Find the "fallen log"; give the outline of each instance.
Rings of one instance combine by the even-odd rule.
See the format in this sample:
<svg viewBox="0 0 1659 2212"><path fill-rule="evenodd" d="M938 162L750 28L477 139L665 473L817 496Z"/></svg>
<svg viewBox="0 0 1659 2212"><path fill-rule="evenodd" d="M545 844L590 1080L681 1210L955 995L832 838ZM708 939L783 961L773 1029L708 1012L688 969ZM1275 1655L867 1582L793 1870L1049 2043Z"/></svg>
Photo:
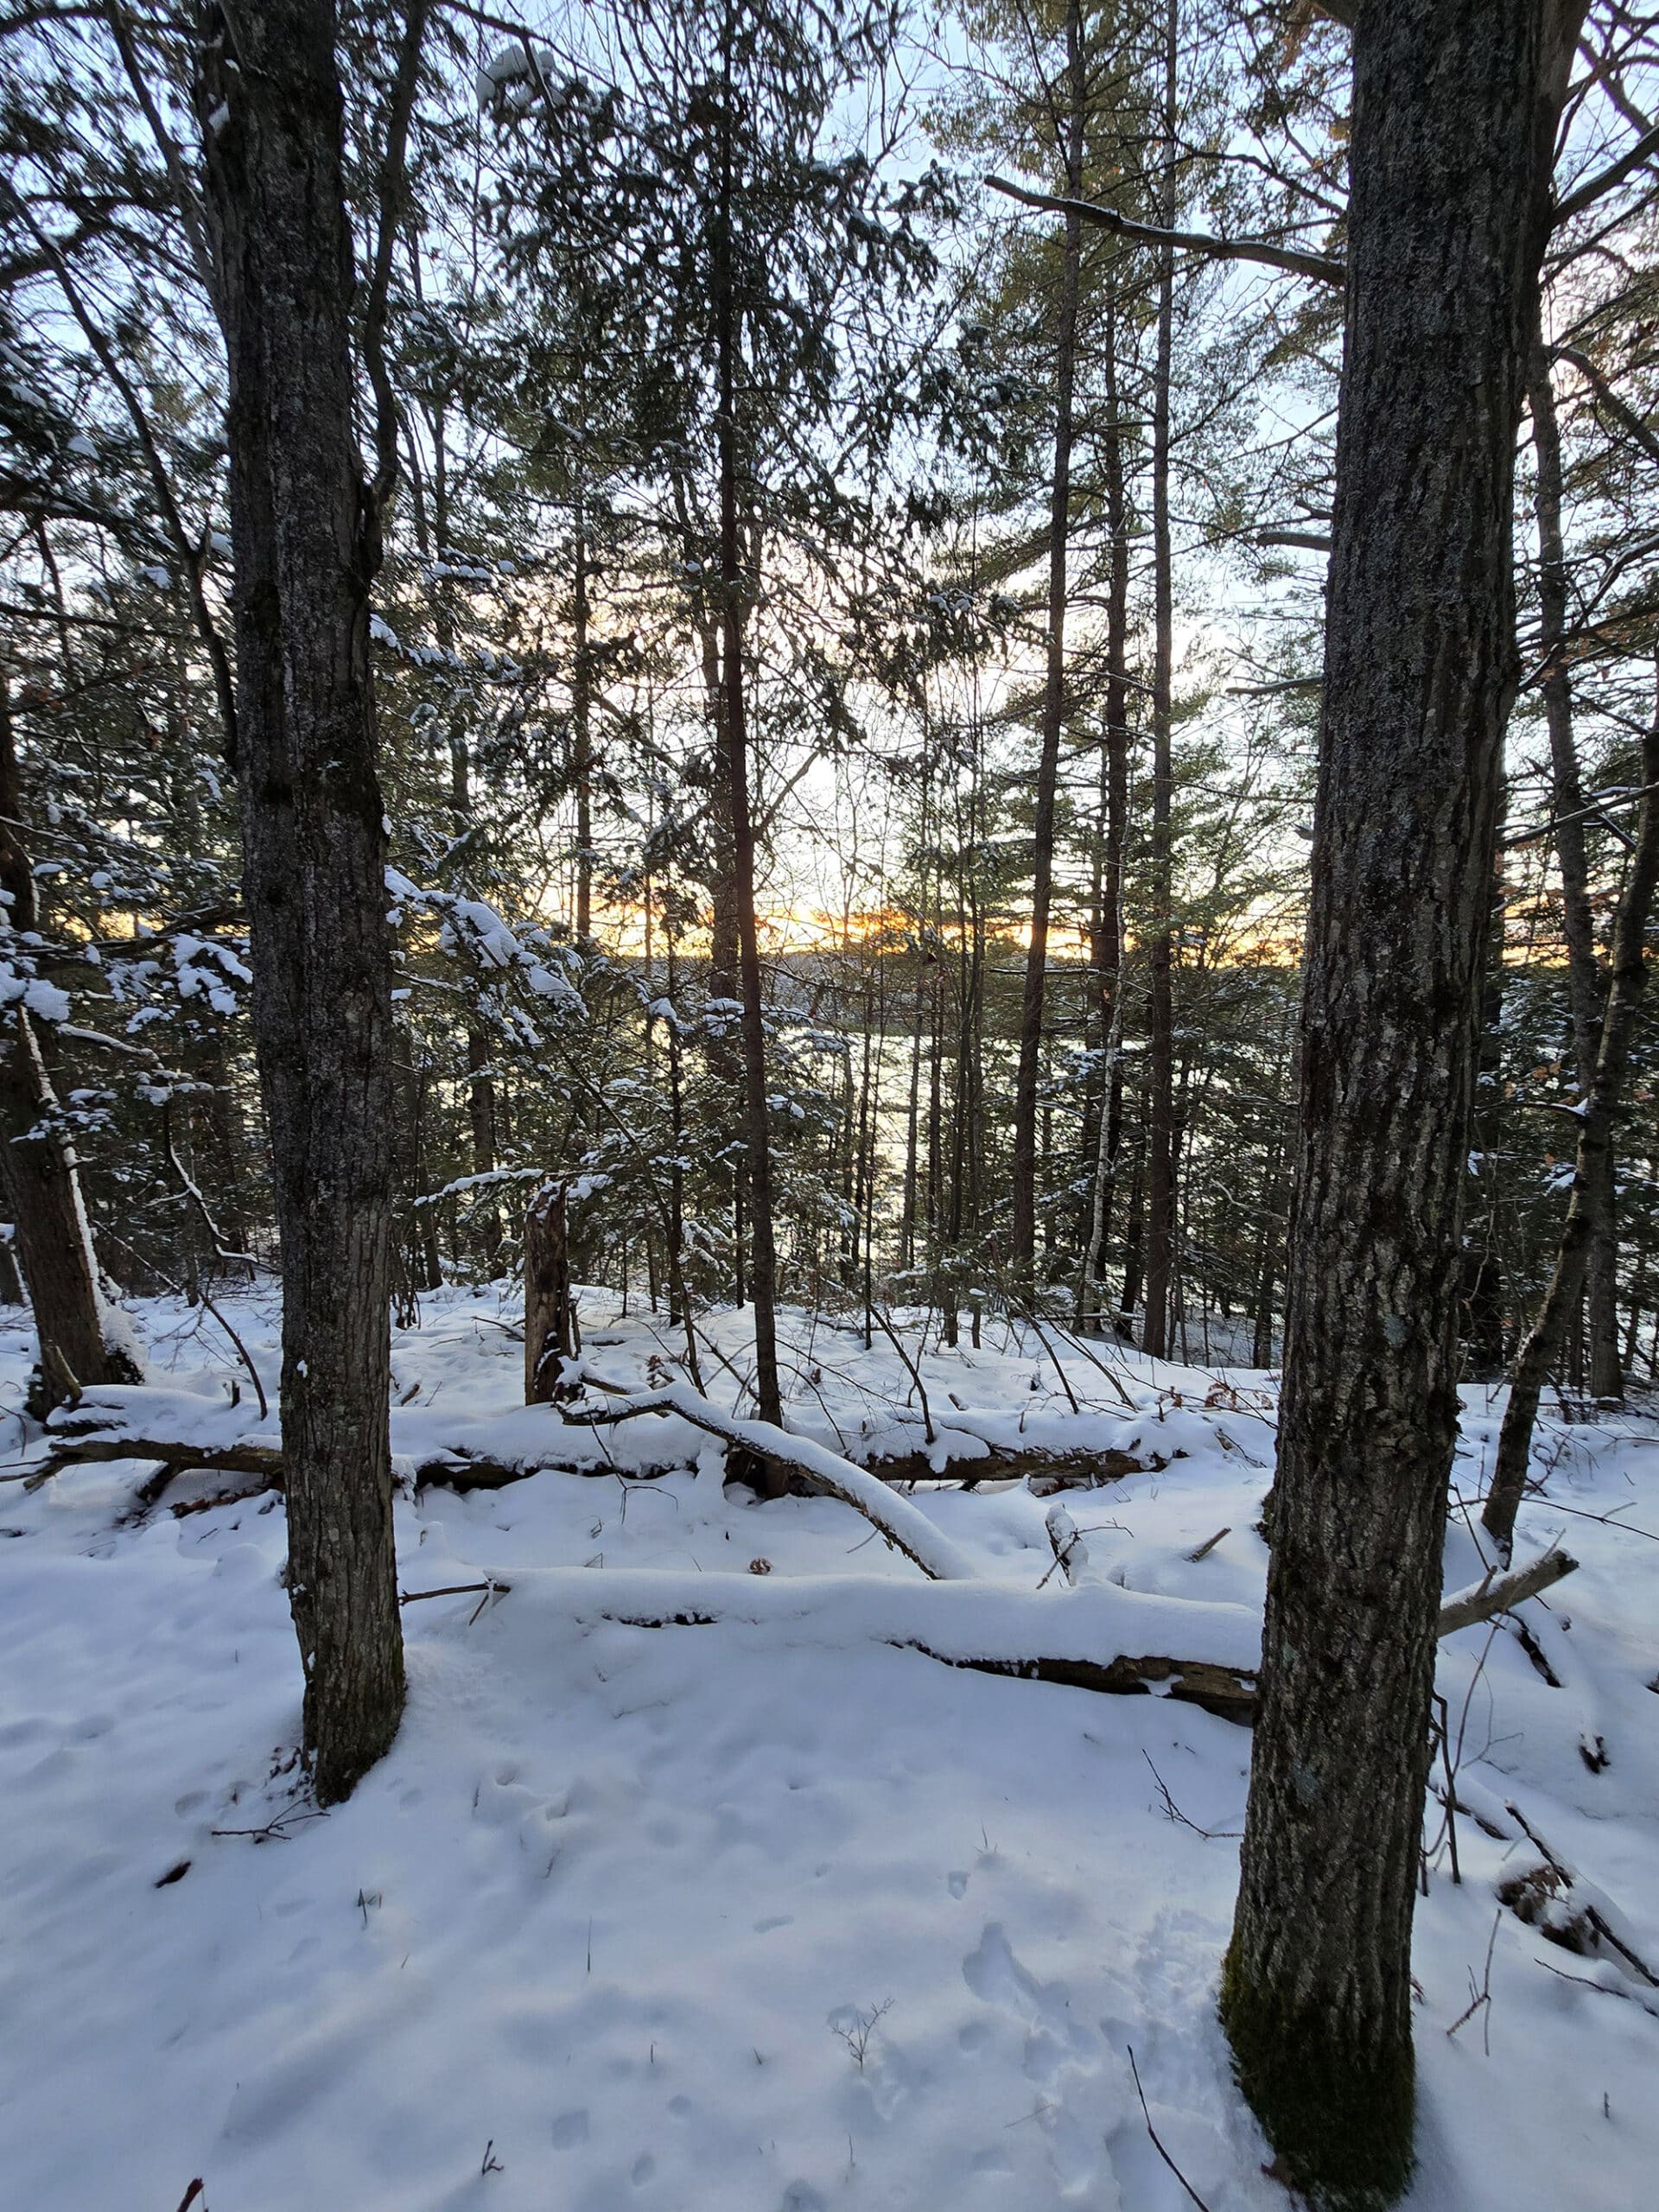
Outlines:
<svg viewBox="0 0 1659 2212"><path fill-rule="evenodd" d="M916 1653L952 1668L1119 1695L1163 1695L1246 1725L1253 1718L1259 1624L1246 1607L1160 1597L1107 1585L1046 1592L1002 1582L940 1582L925 1588L905 1580L878 1576L761 1577L717 1571L694 1576L672 1571L603 1568L515 1571L515 1605L543 1600L560 1620L645 1627L776 1628L787 1647L818 1644L841 1649L869 1642ZM1208 1651L1183 1659L1135 1648L1185 1637Z"/></svg>
<svg viewBox="0 0 1659 2212"><path fill-rule="evenodd" d="M986 1481L1028 1481L1034 1495L1052 1495L1063 1489L1097 1487L1137 1472L1160 1471L1168 1462L1154 1453L1142 1458L1122 1450L1084 1451L1034 1447L1015 1449L990 1443L971 1454L948 1455L942 1465L934 1464L934 1454L922 1449L906 1454L880 1454L864 1462L868 1471L887 1483L905 1485L950 1483L970 1491ZM961 1432L966 1440L982 1443L969 1432ZM942 1441L952 1433L941 1427Z"/></svg>
<svg viewBox="0 0 1659 2212"><path fill-rule="evenodd" d="M23 1478L24 1489L33 1490L71 1465L131 1460L151 1464L162 1475L162 1487L176 1474L193 1470L256 1475L268 1486L280 1488L283 1481L283 1456L279 1447L245 1443L221 1446L191 1445L172 1440L119 1433L77 1436L58 1441L56 1430L49 1432L55 1446L46 1460Z"/></svg>
<svg viewBox="0 0 1659 2212"><path fill-rule="evenodd" d="M976 1571L961 1550L915 1508L890 1491L880 1478L810 1440L790 1434L774 1425L726 1414L686 1385L673 1384L583 1413L564 1411L561 1417L573 1427L607 1427L645 1415L676 1415L735 1447L804 1480L812 1490L835 1496L869 1521L893 1548L906 1554L931 1580L978 1580Z"/></svg>

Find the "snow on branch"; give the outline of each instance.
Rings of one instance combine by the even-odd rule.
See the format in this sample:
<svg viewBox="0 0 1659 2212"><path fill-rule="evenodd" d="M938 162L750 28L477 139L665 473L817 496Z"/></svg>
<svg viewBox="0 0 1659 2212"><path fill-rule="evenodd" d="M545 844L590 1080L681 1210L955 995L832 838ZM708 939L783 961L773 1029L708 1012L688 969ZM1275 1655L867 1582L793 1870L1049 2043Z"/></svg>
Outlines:
<svg viewBox="0 0 1659 2212"><path fill-rule="evenodd" d="M895 1495L880 1478L810 1440L790 1434L769 1423L740 1418L721 1410L686 1385L676 1384L618 1402L601 1410L563 1416L575 1426L609 1426L645 1414L676 1414L707 1432L804 1478L815 1488L838 1497L873 1523L893 1547L904 1553L932 1580L977 1580L976 1571L964 1554L918 1510Z"/></svg>
<svg viewBox="0 0 1659 2212"><path fill-rule="evenodd" d="M1040 1590L984 1580L942 1582L931 1588L886 1576L760 1577L751 1574L579 1567L513 1573L514 1609L546 1602L557 1619L651 1627L713 1625L738 1630L783 1630L791 1648L811 1643L840 1649L874 1642L918 1653L950 1666L1112 1694L1165 1695L1246 1723L1253 1717L1260 1618L1247 1606L1154 1596L1105 1585L1072 1590ZM1164 1656L1170 1648L1196 1656Z"/></svg>

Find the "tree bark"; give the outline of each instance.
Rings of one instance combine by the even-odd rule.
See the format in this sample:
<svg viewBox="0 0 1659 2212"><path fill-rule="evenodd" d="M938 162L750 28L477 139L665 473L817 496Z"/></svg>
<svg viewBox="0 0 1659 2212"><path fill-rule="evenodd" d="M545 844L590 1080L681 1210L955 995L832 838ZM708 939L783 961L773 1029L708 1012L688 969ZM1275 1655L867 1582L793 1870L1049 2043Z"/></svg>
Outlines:
<svg viewBox="0 0 1659 2212"><path fill-rule="evenodd" d="M566 1192L563 1185L552 1184L540 1191L526 1210L524 1233L525 1325L524 1330L524 1403L550 1403L569 1391L563 1363L576 1357L575 1320L569 1259Z"/></svg>
<svg viewBox="0 0 1659 2212"><path fill-rule="evenodd" d="M369 657L369 587L378 562L378 516L355 448L349 315L353 259L343 194L343 125L332 0L276 0L228 21L213 6L203 18L196 86L218 310L227 344L240 804L257 1055L269 1122L283 1267L282 1425L288 1477L289 1591L305 1676L303 1736L320 1802L340 1800L392 1742L405 1686L393 1552L388 1419L391 1249L390 950L385 914L385 842Z"/></svg>
<svg viewBox="0 0 1659 2212"><path fill-rule="evenodd" d="M1034 1273L1038 1141L1037 1116L1060 744L1066 709L1065 640L1076 356L1080 274L1081 222L1075 213L1065 217L1056 331L1056 394L1049 539L1045 687L1033 831L1033 864L1030 937L1023 988L1014 1103L1009 1260L1016 1284L1030 1295ZM1069 0L1066 16L1067 94L1063 152L1069 196L1080 194L1086 88L1080 0Z"/></svg>
<svg viewBox="0 0 1659 2212"><path fill-rule="evenodd" d="M1349 276L1302 1044L1300 1151L1293 1207L1285 1375L1258 1717L1236 1912L1221 2000L1240 2080L1292 2184L1326 2206L1382 2207L1403 2191L1414 2164L1410 1940L1427 1761L1435 1629L1453 1440L1460 1230L1505 721L1515 688L1511 558L1513 459L1548 220L1551 149L1579 14L1548 0L1496 10L1471 0L1361 0L1355 35Z"/></svg>
<svg viewBox="0 0 1659 2212"><path fill-rule="evenodd" d="M1577 1313L1586 1278L1598 1245L1609 1227L1606 1211L1611 1203L1612 1131L1646 982L1645 940L1659 874L1659 797L1651 787L1659 781L1659 702L1656 700L1656 721L1643 737L1641 780L1647 791L1641 803L1636 843L1615 923L1605 1011L1592 1079L1580 1109L1574 1179L1554 1270L1542 1308L1516 1356L1483 1524L1507 1557L1512 1543L1516 1516L1523 1492L1542 1383L1559 1358L1569 1323Z"/></svg>

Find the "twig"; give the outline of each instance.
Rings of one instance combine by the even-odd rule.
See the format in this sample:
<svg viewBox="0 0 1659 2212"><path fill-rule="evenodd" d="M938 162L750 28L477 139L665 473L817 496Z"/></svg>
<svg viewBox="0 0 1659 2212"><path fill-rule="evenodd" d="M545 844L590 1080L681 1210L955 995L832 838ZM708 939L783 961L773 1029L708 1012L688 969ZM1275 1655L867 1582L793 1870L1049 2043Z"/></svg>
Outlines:
<svg viewBox="0 0 1659 2212"><path fill-rule="evenodd" d="M887 1337L915 1385L923 1416L925 1443L933 1446L937 1439L925 1389L918 1364L912 1362L888 1319L879 1306L872 1302L870 1308L871 1314Z"/></svg>
<svg viewBox="0 0 1659 2212"><path fill-rule="evenodd" d="M1190 1563L1199 1563L1230 1531L1230 1526L1221 1529L1187 1555Z"/></svg>
<svg viewBox="0 0 1659 2212"><path fill-rule="evenodd" d="M1210 2209L1193 2189L1161 2142L1153 2125L1138 2072L1132 2045L1126 2045L1132 2072L1149 2137L1162 2160L1179 2183L1187 2196L1200 2212L1210 2212Z"/></svg>
<svg viewBox="0 0 1659 2212"><path fill-rule="evenodd" d="M1020 1310L1033 1329L1058 1375L1072 1414L1077 1415L1080 1411L1078 1402L1063 1365L1044 1332L1032 1307L1022 1304Z"/></svg>
<svg viewBox="0 0 1659 2212"><path fill-rule="evenodd" d="M1460 1885L1461 1880L1455 1824L1456 1803L1455 1785L1449 1738L1449 1709L1446 1698L1437 1693L1433 1700L1439 1708L1439 1733L1446 1785L1445 1806L1446 1831L1452 1866L1452 1878L1454 1885Z"/></svg>
<svg viewBox="0 0 1659 2212"><path fill-rule="evenodd" d="M292 1840L289 1831L290 1823L320 1819L326 1816L321 1810L303 1810L296 1808L278 1815L264 1826L246 1828L215 1828L209 1831L213 1836L226 1838L248 1837L257 1844L273 1840Z"/></svg>
<svg viewBox="0 0 1659 2212"><path fill-rule="evenodd" d="M1650 2013L1656 2013L1656 2007L1639 1995L1636 1991L1624 1987L1616 1982L1605 1982L1571 1974L1555 1966L1547 1960L1539 1957L1535 1962L1560 1978L1599 1992L1636 2002Z"/></svg>
<svg viewBox="0 0 1659 2212"><path fill-rule="evenodd" d="M1164 1804L1166 1816L1173 1822L1188 1827L1205 1840L1237 1840L1242 1837L1243 1831L1211 1831L1202 1827L1182 1811L1173 1797L1148 1753L1143 1749L1143 1756L1153 1773Z"/></svg>
<svg viewBox="0 0 1659 2212"><path fill-rule="evenodd" d="M1470 1972L1471 2002L1457 2020L1449 2025L1446 2031L1448 2037L1454 2036L1476 2012L1484 2009L1487 2017L1483 2024L1484 2055L1490 2056L1490 2029L1491 2003L1490 1981L1491 1969L1502 1912L1501 1908L1495 1915L1487 1949L1481 1986L1477 1991L1471 1968Z"/></svg>
<svg viewBox="0 0 1659 2212"><path fill-rule="evenodd" d="M505 1594L510 1592L512 1586L503 1581L487 1580L483 1581L457 1586L448 1586L426 1591L399 1593L399 1603L404 1605L455 1594L498 1593Z"/></svg>

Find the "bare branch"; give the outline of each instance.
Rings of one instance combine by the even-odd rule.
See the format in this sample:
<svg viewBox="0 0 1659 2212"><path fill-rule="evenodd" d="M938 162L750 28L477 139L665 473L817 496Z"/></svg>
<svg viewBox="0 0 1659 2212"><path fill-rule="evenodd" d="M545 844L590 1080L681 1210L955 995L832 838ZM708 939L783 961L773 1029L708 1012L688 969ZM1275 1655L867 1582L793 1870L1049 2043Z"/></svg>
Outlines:
<svg viewBox="0 0 1659 2212"><path fill-rule="evenodd" d="M1210 258L1259 264L1338 288L1346 282L1346 264L1333 257L1313 253L1258 238L1226 239L1209 234L1167 230L1135 221L1115 210L1092 201L1033 191L992 174L984 181L992 189L1032 209L1068 215L1137 244L1166 247Z"/></svg>

